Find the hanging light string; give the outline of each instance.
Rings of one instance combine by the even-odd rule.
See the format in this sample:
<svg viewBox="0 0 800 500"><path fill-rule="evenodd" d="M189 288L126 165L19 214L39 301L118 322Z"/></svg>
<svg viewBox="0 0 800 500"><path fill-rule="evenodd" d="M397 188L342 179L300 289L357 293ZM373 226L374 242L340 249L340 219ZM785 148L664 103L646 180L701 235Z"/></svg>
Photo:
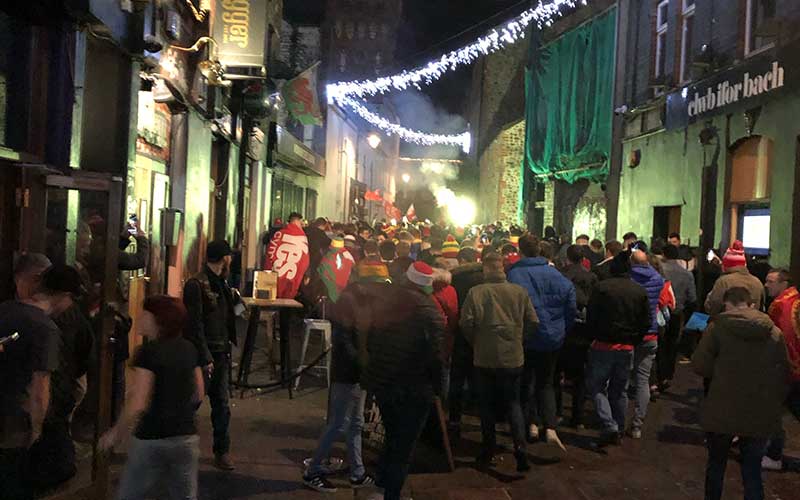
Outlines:
<svg viewBox="0 0 800 500"><path fill-rule="evenodd" d="M555 20L563 15L562 8L588 4L588 0L552 0L546 4L540 2L537 6L526 10L505 24L493 29L473 42L429 62L425 65L411 70L405 70L397 74L372 80L340 82L327 85L327 95L330 103L342 96L355 96L362 97L385 93L395 90L405 90L412 86L420 90L422 85L427 85L441 78L444 74L461 66L470 64L480 57L491 54L515 43L525 37L527 28L532 22L540 29L551 26Z"/></svg>
<svg viewBox="0 0 800 500"><path fill-rule="evenodd" d="M471 142L471 136L468 131L458 134L447 135L445 134L431 134L409 129L392 122L385 118L371 111L363 104L352 98L346 96L342 96L335 99L338 103L348 107L365 120L389 135L397 135L402 140L412 143L425 146L438 145L455 146L459 146L465 153L469 153Z"/></svg>

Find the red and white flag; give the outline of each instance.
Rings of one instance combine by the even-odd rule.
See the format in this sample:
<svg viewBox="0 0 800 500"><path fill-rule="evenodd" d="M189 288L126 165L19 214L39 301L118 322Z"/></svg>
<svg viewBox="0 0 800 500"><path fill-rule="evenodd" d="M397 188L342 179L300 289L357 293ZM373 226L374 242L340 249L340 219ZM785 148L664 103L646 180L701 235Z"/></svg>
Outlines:
<svg viewBox="0 0 800 500"><path fill-rule="evenodd" d="M275 234L269 245L267 252L267 268L277 273L278 277L278 298L295 298L298 292L310 262L308 240L302 229L293 224L290 224Z"/></svg>

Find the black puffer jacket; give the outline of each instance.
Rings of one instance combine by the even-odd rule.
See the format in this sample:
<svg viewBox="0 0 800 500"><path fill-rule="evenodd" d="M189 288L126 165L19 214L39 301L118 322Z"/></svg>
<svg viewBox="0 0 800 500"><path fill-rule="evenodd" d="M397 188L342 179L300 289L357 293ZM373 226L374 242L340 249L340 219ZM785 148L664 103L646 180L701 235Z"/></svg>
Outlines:
<svg viewBox="0 0 800 500"><path fill-rule="evenodd" d="M616 276L600 282L595 287L587 308L587 329L594 339L604 342L617 344L637 345L650 330L651 322L650 306L647 294L644 288L630 280L628 274L620 276Z"/></svg>
<svg viewBox="0 0 800 500"><path fill-rule="evenodd" d="M570 264L561 272L574 284L576 291L576 307L579 312L588 306L589 299L591 296L594 286L597 284L598 280L596 275L588 271L581 264Z"/></svg>
<svg viewBox="0 0 800 500"><path fill-rule="evenodd" d="M430 397L440 392L442 364L440 358L445 322L432 297L411 283L390 285L389 292L376 297L368 311L369 331L367 341L368 360L362 382L366 388L375 393L387 394L399 389L409 390L421 397Z"/></svg>
<svg viewBox="0 0 800 500"><path fill-rule="evenodd" d="M456 289L460 309L462 307L471 288L480 284L484 283L483 268L482 264L478 263L462 264L451 271L452 277L451 285Z"/></svg>

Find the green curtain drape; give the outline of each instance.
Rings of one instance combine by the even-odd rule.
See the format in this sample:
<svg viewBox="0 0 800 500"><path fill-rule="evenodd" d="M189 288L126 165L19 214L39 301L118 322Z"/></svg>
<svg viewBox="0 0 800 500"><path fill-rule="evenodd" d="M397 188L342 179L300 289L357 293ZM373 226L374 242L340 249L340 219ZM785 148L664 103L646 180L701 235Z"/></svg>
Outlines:
<svg viewBox="0 0 800 500"><path fill-rule="evenodd" d="M616 8L592 21L568 32L558 39L546 45L539 44L539 33L533 33L528 67L526 71L526 146L525 165L536 174L546 175L552 174L557 178L571 183L584 178L600 182L607 176L612 134L612 97L614 76Z"/></svg>

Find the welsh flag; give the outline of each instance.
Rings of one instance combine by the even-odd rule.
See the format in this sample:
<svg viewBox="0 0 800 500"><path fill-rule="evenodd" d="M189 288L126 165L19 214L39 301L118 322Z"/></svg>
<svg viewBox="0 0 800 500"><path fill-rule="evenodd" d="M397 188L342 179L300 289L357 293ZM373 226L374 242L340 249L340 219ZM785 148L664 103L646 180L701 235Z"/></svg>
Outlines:
<svg viewBox="0 0 800 500"><path fill-rule="evenodd" d="M289 113L292 116L303 125L311 125L322 126L322 116L317 92L318 70L319 63L316 63L310 68L303 72L293 79L285 83L281 92Z"/></svg>
<svg viewBox="0 0 800 500"><path fill-rule="evenodd" d="M347 285L355 262L350 252L345 248L336 248L331 246L318 267L318 273L328 293L328 297L333 303L337 302L341 292Z"/></svg>

